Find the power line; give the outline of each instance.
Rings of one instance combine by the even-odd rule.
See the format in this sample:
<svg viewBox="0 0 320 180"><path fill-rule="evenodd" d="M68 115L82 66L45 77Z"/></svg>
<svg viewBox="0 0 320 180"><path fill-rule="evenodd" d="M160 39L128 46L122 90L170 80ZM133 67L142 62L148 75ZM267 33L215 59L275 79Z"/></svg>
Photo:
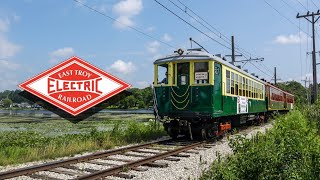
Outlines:
<svg viewBox="0 0 320 180"><path fill-rule="evenodd" d="M315 5L319 10L319 7L312 1L314 0L311 0L312 4Z"/></svg>
<svg viewBox="0 0 320 180"><path fill-rule="evenodd" d="M185 10L184 10L180 7L174 3L171 1L173 0L168 0L172 3L176 6L182 11L190 16L192 16L186 11L188 10L195 15L197 18L192 17L195 20L199 23L203 25L204 27L203 23L199 22L198 18L204 22L206 24L212 28L214 30L218 32L220 36L219 36L215 33L213 31L213 33L217 35L217 36L225 41L222 37L223 37L228 40L227 43L231 45L230 42L229 38L222 33L216 28L209 23L203 18L200 16L189 7L185 4L179 0L177 0L179 3L185 7ZM253 54L249 52L239 46L240 45L235 44L237 50L238 49L239 51L236 51L239 53L246 54L251 57L252 55ZM245 52L246 53L240 52L239 52L240 50L241 52L241 50ZM210 29L211 33L212 31ZM206 25L205 27L207 28Z"/></svg>
<svg viewBox="0 0 320 180"><path fill-rule="evenodd" d="M281 0L281 1L293 10L297 12L300 12L292 6L284 0Z"/></svg>
<svg viewBox="0 0 320 180"><path fill-rule="evenodd" d="M189 25L198 31L211 39L213 39L213 38L203 32L179 16L171 10L161 3L159 1L155 0L153 1L155 1L164 8L168 11L175 15L177 17L181 20ZM215 28L206 21L201 17L198 15L187 6L180 1L178 0L181 4L185 6L186 9L188 9L200 19L210 26L211 27L216 30L216 28ZM184 10L176 4L170 0L169 1L181 10L190 16L199 23L208 29L208 27L203 25L203 23L201 23L195 18L186 12L186 10ZM250 63L256 68L264 74L270 77L273 77L269 75L256 66L251 62ZM245 55L243 53L243 55L246 59L250 59ZM247 55L248 53L251 59L251 53L247 52ZM225 37L227 37L223 35L223 34L218 31L220 34L221 35ZM229 49L231 49L230 48L223 45L225 47ZM209 30L212 32L212 31L210 28ZM216 33L213 34L217 35ZM242 52L237 51L240 53ZM215 39L214 41L216 41Z"/></svg>
<svg viewBox="0 0 320 180"><path fill-rule="evenodd" d="M139 29L129 25L125 24L110 16L92 7L87 5L88 4L83 3L79 0L72 0L75 2L95 12L113 21L118 23L135 31L145 36L158 41L163 44L167 45L168 47L175 48L175 47L166 42L163 41L146 33Z"/></svg>
<svg viewBox="0 0 320 180"><path fill-rule="evenodd" d="M183 9L171 0L167 0L169 1L175 6L183 12L185 13L194 20L196 21L203 26L208 30L213 33L222 40L230 45L231 45L230 41L222 38L221 35L225 36L219 32L217 33L213 31L207 26L201 22L199 20L188 13L187 10L186 10ZM187 8L190 9L188 7L184 5L186 8L187 9ZM200 17L198 16L197 16L198 18Z"/></svg>
<svg viewBox="0 0 320 180"><path fill-rule="evenodd" d="M185 4L179 0L177 0L178 2L184 6L185 6L187 12L187 10L191 10L189 11L192 12L194 15L205 23L216 31L220 34L221 37L221 34L224 38L228 39L230 38L226 36L222 33L216 28L209 23L204 19L201 17L190 8Z"/></svg>
<svg viewBox="0 0 320 180"><path fill-rule="evenodd" d="M303 7L304 7L304 9L308 11L308 8L303 5L299 0L295 0Z"/></svg>
<svg viewBox="0 0 320 180"><path fill-rule="evenodd" d="M270 75L263 71L250 61L248 62L251 63L254 67L267 76L272 77L270 78L274 77Z"/></svg>
<svg viewBox="0 0 320 180"><path fill-rule="evenodd" d="M284 15L278 10L265 0L263 1L274 10L282 17L284 18L289 22L300 30L304 32L309 36L310 36L308 33L298 28L300 27L298 26L288 18Z"/></svg>
<svg viewBox="0 0 320 180"><path fill-rule="evenodd" d="M153 0L156 2L160 5L165 9L171 13L184 22L199 32L215 42L226 48L231 50L231 48L220 42L210 36L202 31L198 28L193 25L184 19L168 8L157 0Z"/></svg>

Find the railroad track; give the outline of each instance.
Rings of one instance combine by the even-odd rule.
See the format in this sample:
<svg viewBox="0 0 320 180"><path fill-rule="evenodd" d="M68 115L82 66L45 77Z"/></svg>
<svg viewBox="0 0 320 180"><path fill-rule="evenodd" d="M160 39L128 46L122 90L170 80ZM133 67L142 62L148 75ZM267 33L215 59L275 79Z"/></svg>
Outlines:
<svg viewBox="0 0 320 180"><path fill-rule="evenodd" d="M141 171L149 170L144 166L157 167L167 167L169 164L156 162L157 160L174 161L179 161L179 158L189 157L188 153L198 153L192 149L200 148L210 148L213 146L212 141L193 142L182 140L172 140L168 139L165 140L136 145L103 152L94 153L89 155L82 156L36 165L4 172L0 172L0 179L18 178L16 177L25 178L40 179L59 180L58 175L53 177L50 173L66 175L66 176L70 177L66 179L103 179L109 176L114 176L129 179L134 177L129 173L125 173L130 170ZM88 168L82 168L77 165L82 163L86 163L101 167L100 169ZM119 158L119 156L131 157L131 159L125 158ZM65 179L64 177L59 179Z"/></svg>

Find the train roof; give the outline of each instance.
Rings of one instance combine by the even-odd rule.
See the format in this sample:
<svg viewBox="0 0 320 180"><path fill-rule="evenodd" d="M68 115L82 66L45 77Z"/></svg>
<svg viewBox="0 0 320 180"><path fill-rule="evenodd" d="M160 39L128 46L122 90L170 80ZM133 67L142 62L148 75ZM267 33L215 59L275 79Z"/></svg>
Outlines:
<svg viewBox="0 0 320 180"><path fill-rule="evenodd" d="M168 62L179 61L179 60L183 61L194 60L209 60L216 61L234 70L246 75L247 76L261 83L265 84L267 83L263 81L256 77L228 62L219 57L208 53L199 48L200 49L189 49L181 55L180 55L176 52L170 55L158 59L153 63L156 64L160 64Z"/></svg>

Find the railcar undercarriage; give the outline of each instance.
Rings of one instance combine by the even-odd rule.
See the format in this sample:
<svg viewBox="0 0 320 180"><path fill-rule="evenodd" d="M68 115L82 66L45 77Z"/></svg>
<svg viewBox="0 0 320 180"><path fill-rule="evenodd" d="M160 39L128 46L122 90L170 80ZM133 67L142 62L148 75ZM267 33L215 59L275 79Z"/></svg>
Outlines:
<svg viewBox="0 0 320 180"><path fill-rule="evenodd" d="M260 113L239 115L214 118L210 117L195 117L191 118L190 116L184 118L180 116L179 118L167 117L163 124L165 129L171 138L176 138L180 135L188 136L192 139L196 138L207 139L214 138L218 138L222 136L226 133L231 131L233 129L245 125L260 124L267 121L274 112L267 112L265 113Z"/></svg>

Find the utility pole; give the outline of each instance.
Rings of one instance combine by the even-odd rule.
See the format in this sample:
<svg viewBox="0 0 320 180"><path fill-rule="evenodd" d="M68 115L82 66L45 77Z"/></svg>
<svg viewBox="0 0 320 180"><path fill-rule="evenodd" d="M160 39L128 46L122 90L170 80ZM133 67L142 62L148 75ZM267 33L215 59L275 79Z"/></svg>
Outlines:
<svg viewBox="0 0 320 180"><path fill-rule="evenodd" d="M317 90L318 92L317 83L317 72L316 65L317 65L316 61L315 38L315 24L318 20L320 17L320 11L319 9L316 13L312 12L311 15L309 11L308 10L307 14L303 15L299 15L299 12L296 17L297 18L304 18L311 23L312 23L312 30L313 46L312 57L313 75L313 88L312 99L312 103L315 103L317 100L317 94L318 96ZM311 20L307 18L310 17L311 17ZM315 17L315 16L317 16L316 20Z"/></svg>
<svg viewBox="0 0 320 180"><path fill-rule="evenodd" d="M226 55L226 57L230 57L231 55L232 62L231 62L234 66L236 61L237 60L235 60L237 56L240 56L238 57L242 56L242 54L238 55L236 55L235 52L235 46L234 37L232 34L231 39L231 46L232 54L230 55Z"/></svg>
<svg viewBox="0 0 320 180"><path fill-rule="evenodd" d="M276 85L277 84L277 80L276 67L274 67L274 84Z"/></svg>
<svg viewBox="0 0 320 180"><path fill-rule="evenodd" d="M304 86L306 90L307 100L308 105L310 101L309 98L309 93L310 81L310 77L308 81L306 76L304 81L303 79L302 81L304 82ZM307 88L307 81L309 85Z"/></svg>
<svg viewBox="0 0 320 180"><path fill-rule="evenodd" d="M277 71L275 66L274 69L274 78L270 79L273 80L274 80L274 85L276 85L278 80L282 80L281 79L277 79Z"/></svg>
<svg viewBox="0 0 320 180"><path fill-rule="evenodd" d="M232 34L231 38L232 44L232 63L234 66L235 60L235 52L234 41L234 37Z"/></svg>

